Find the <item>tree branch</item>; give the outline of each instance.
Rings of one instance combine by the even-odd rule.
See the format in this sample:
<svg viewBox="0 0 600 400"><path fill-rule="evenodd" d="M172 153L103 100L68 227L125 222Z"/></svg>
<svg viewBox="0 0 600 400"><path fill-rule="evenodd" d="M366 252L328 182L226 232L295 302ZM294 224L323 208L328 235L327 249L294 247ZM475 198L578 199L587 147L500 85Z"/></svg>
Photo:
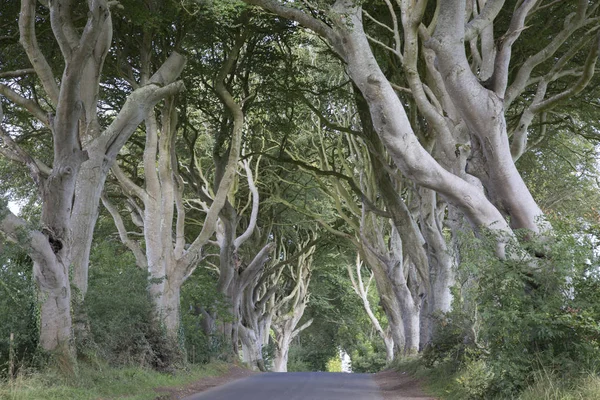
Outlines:
<svg viewBox="0 0 600 400"><path fill-rule="evenodd" d="M145 190L139 186L134 183L121 169L117 164L114 164L111 169L119 184L129 195L133 195L140 199L140 200L145 201L147 194Z"/></svg>
<svg viewBox="0 0 600 400"><path fill-rule="evenodd" d="M146 117L149 111L161 100L185 90L185 86L182 81L173 82L181 73L186 63L186 58L174 51L150 79L147 84L133 91L128 97L119 113L103 133L100 138L103 142L106 150L105 163L110 167L121 149L139 125Z"/></svg>
<svg viewBox="0 0 600 400"><path fill-rule="evenodd" d="M143 270L147 270L148 266L147 259L138 242L130 238L128 233L125 227L124 222L119 212L113 203L108 198L104 193L101 196L102 203L112 216L118 231L121 242L127 246L133 253L135 257L137 266Z"/></svg>
<svg viewBox="0 0 600 400"><path fill-rule="evenodd" d="M275 243L272 242L265 245L255 256L252 261L243 271L240 276L240 285L239 289L241 293L253 280L264 265L270 252L275 248Z"/></svg>
<svg viewBox="0 0 600 400"><path fill-rule="evenodd" d="M240 246L250 238L254 231L256 227L258 215L259 207L259 195L258 190L254 181L252 171L249 164L249 160L244 160L243 162L244 168L246 172L249 189L252 194L252 207L250 219L248 226L244 233L235 239L234 243L234 247L236 250L240 248Z"/></svg>
<svg viewBox="0 0 600 400"><path fill-rule="evenodd" d="M35 73L35 69L29 68L28 69L24 69L16 70L12 71L0 72L0 78L11 78L20 77L31 74Z"/></svg>
<svg viewBox="0 0 600 400"><path fill-rule="evenodd" d="M317 19L298 9L285 6L274 0L243 0L245 3L259 6L273 13L285 18L296 21L305 27L313 31L333 44L337 41L337 36L333 30L325 23Z"/></svg>
<svg viewBox="0 0 600 400"><path fill-rule="evenodd" d="M38 190L42 190L45 178L51 174L52 170L40 161L35 159L27 152L22 149L2 127L1 123L3 116L2 104L0 102L0 138L7 148L8 149L0 149L0 151L14 161L17 161L27 166L30 171L30 173L38 188Z"/></svg>
<svg viewBox="0 0 600 400"><path fill-rule="evenodd" d="M539 0L525 0L521 5L514 13L512 17L511 22L507 31L502 38L501 46L496 56L494 71L492 78L493 82L493 89L500 98L504 98L508 81L509 67L512 50L512 46L525 28L525 19Z"/></svg>
<svg viewBox="0 0 600 400"><path fill-rule="evenodd" d="M480 34L486 27L492 23L502 9L502 8L506 0L488 0L479 14L466 25L465 30L465 41L470 41Z"/></svg>
<svg viewBox="0 0 600 400"><path fill-rule="evenodd" d="M55 107L58 103L59 93L59 89L52 71L38 44L35 32L35 16L36 0L21 0L21 10L19 18L20 41L32 65L41 81L44 88L50 99L51 102Z"/></svg>
<svg viewBox="0 0 600 400"><path fill-rule="evenodd" d="M0 83L0 94L4 96L15 104L26 109L36 118L43 124L47 127L50 127L48 113L43 110L35 101L23 97L14 91L8 86Z"/></svg>
<svg viewBox="0 0 600 400"><path fill-rule="evenodd" d="M529 79L534 68L541 64L553 56L556 52L575 31L591 21L586 20L585 12L580 11L587 8L588 0L578 0L578 4L579 11L566 17L563 29L555 35L549 44L535 54L529 57L521 66L518 71L514 80L511 84L505 91L504 99L505 101L505 108L508 109L512 103L523 91L526 86Z"/></svg>
<svg viewBox="0 0 600 400"><path fill-rule="evenodd" d="M55 274L63 273L58 268L59 263L51 261L57 259L46 236L37 230L30 229L26 221L13 214L8 208L7 203L4 199L0 199L0 233L4 234L10 241L17 243L25 249L34 262L38 264L41 268L46 269Z"/></svg>

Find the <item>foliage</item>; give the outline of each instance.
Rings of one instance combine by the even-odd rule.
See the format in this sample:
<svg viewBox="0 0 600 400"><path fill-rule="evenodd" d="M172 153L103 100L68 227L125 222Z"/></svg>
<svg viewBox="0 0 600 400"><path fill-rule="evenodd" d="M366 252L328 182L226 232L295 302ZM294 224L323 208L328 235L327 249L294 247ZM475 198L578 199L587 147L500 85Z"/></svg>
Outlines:
<svg viewBox="0 0 600 400"><path fill-rule="evenodd" d="M147 273L137 268L132 256L115 242L106 240L96 246L91 257L90 288L84 303L90 319L93 340L102 358L114 365L128 365L132 364L160 369L167 365L172 365L172 357L178 357L177 344L169 342L153 322L152 318L152 304L146 290L148 282Z"/></svg>
<svg viewBox="0 0 600 400"><path fill-rule="evenodd" d="M15 366L19 368L23 366L29 366L33 360L37 347L37 337L38 333L36 312L35 289L31 274L32 264L28 256L14 245L9 243L0 246L0 373L0 377L8 374L10 345L10 335L14 334L13 350Z"/></svg>
<svg viewBox="0 0 600 400"><path fill-rule="evenodd" d="M326 371L329 372L342 372L342 363L340 357L338 356L339 357L334 357L328 360L326 366Z"/></svg>
<svg viewBox="0 0 600 400"><path fill-rule="evenodd" d="M380 340L369 340L367 339L359 344L352 352L350 355L352 372L359 373L373 373L381 371L387 365L386 356L386 350L382 341Z"/></svg>
<svg viewBox="0 0 600 400"><path fill-rule="evenodd" d="M597 368L600 355L600 316L598 306L600 293L597 289L600 282L593 247L587 237L563 232L542 242L529 235L521 238L529 252L523 252L519 244L510 245L507 260L499 260L490 249L488 238L464 240L460 250L464 261L459 268L459 286L455 292L454 309L446 316L437 332L432 345L425 353L424 360L430 366L442 363L453 365L453 371L460 371L457 380L468 398L490 398L494 396L513 396L532 383L540 370L548 369L564 379ZM554 223L558 233L561 228L560 223Z"/></svg>
<svg viewBox="0 0 600 400"><path fill-rule="evenodd" d="M306 350L303 346L296 344L292 344L289 351L287 368L289 372L300 372L315 371L312 366L307 355L308 352Z"/></svg>
<svg viewBox="0 0 600 400"><path fill-rule="evenodd" d="M0 399L21 400L62 400L67 399L90 400L112 398L125 398L139 400L152 400L158 397L154 388L184 385L205 377L223 374L228 371L228 365L221 363L213 363L201 366L194 366L184 370L178 370L173 373L162 373L139 366L115 367L102 363L89 364L81 363L77 377L73 380L66 381L62 376L52 371L19 374L16 380L11 383L0 383Z"/></svg>
<svg viewBox="0 0 600 400"><path fill-rule="evenodd" d="M214 271L203 268L198 268L182 288L182 328L184 333L185 347L188 357L188 361L194 363L206 363L212 360L224 360L229 356L230 342L217 332L208 336L202 328L203 319L202 313L198 310L202 307L208 307L218 315L221 321L231 321L231 316L229 312L229 306L223 294L219 293L216 284L218 277Z"/></svg>
<svg viewBox="0 0 600 400"><path fill-rule="evenodd" d="M311 298L305 313L305 318L314 318L313 324L300 334L299 340L293 342L290 351L290 362L305 370L322 371L327 370L327 362L332 358L337 357L340 348L351 355L353 367L356 361L359 370L377 371L379 366L385 364L385 349L380 338L372 332L371 325L365 313L360 299L353 291L346 269L345 263L353 261L354 254L342 245L321 248L315 256L315 267L311 281Z"/></svg>

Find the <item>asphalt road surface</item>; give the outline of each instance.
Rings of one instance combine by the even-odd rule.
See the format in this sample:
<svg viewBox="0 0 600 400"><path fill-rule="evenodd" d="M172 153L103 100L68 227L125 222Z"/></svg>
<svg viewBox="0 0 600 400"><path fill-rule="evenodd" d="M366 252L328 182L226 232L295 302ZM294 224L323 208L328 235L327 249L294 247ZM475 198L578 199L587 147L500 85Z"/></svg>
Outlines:
<svg viewBox="0 0 600 400"><path fill-rule="evenodd" d="M383 400L376 383L372 379L370 374L360 374L313 372L303 373L267 373L254 375L211 390L187 397L183 400Z"/></svg>

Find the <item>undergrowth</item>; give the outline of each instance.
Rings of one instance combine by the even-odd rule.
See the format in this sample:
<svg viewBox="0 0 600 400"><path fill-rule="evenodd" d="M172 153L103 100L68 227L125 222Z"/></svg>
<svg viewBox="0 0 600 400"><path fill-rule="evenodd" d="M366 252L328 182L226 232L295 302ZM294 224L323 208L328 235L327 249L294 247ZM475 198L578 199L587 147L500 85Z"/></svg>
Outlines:
<svg viewBox="0 0 600 400"><path fill-rule="evenodd" d="M126 398L133 400L157 399L157 393L154 389L160 387L168 387L185 385L201 378L223 374L228 370L228 364L220 362L214 362L203 365L191 365L187 368L177 370L173 373L162 373L146 368L137 366L117 367L112 367L106 364L79 364L78 372L75 377L67 379L60 374L52 370L41 372L27 372L22 370L16 378L11 381L0 381L0 400L66 400L71 399L86 400Z"/></svg>
<svg viewBox="0 0 600 400"><path fill-rule="evenodd" d="M500 395L479 397L491 400L600 400L600 374L592 372L583 373L578 377L567 379L562 378L552 371L542 370L537 372L533 382L517 395L504 396ZM449 363L439 364L432 368L427 366L423 359L411 359L409 360L399 360L393 363L392 367L399 371L409 373L423 381L426 393L440 400L463 400L475 398L473 388L464 386L464 376L469 373L467 368L456 370Z"/></svg>
<svg viewBox="0 0 600 400"><path fill-rule="evenodd" d="M456 285L452 288L453 306L449 312L436 316L437 324L432 340L425 348L419 360L402 366L426 378L432 391L438 396L449 400L532 399L600 399L600 278L598 253L592 236L597 237L596 232L574 234L554 223L555 232L540 239L527 232L517 232L520 240L509 241L505 246L506 257L499 260L491 245L498 242L496 236L464 237L460 242L461 263L456 270Z"/></svg>

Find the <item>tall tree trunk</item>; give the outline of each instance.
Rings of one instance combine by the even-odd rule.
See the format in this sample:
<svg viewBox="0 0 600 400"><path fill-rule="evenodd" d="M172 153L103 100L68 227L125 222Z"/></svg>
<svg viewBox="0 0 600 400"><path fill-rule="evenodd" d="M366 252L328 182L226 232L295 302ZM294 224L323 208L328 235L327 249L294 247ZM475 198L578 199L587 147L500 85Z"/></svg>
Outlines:
<svg viewBox="0 0 600 400"><path fill-rule="evenodd" d="M240 325L240 338L242 343L243 361L253 369L265 372L267 371L264 361L262 351L262 338L258 337L254 330L245 328L243 325Z"/></svg>
<svg viewBox="0 0 600 400"><path fill-rule="evenodd" d="M279 339L281 343L276 352L274 359L273 372L288 372L288 365L289 349L292 341L289 336L285 336Z"/></svg>
<svg viewBox="0 0 600 400"><path fill-rule="evenodd" d="M66 363L61 365L67 366L70 362L69 358L75 356L71 352L72 328L71 305L71 293L68 280L68 267L58 262L52 267L58 272L51 277L47 275L47 272L42 272L47 268L34 261L34 267L35 275L39 290L40 312L40 344L43 349L53 352Z"/></svg>
<svg viewBox="0 0 600 400"><path fill-rule="evenodd" d="M386 266L373 254L368 251L363 251L363 257L373 272L380 299L380 303L387 317L391 335L396 350L395 352L399 354L403 354L407 343L401 305L394 289L393 284L388 275Z"/></svg>
<svg viewBox="0 0 600 400"><path fill-rule="evenodd" d="M434 329L434 318L451 310L452 298L450 289L454 284L454 264L453 253L447 243L443 231L443 221L445 217L446 204L439 202L436 193L430 189L420 188L418 197L419 207L419 219L422 232L426 242L427 253L429 261L429 279L430 291L424 300L424 305L421 315L421 348L432 340Z"/></svg>
<svg viewBox="0 0 600 400"><path fill-rule="evenodd" d="M417 354L420 349L420 304L416 304L411 293L406 286L402 286L396 289L396 294L399 300L400 308L404 330L405 339L405 343L403 351L403 356L412 356Z"/></svg>
<svg viewBox="0 0 600 400"><path fill-rule="evenodd" d="M175 279L168 279L160 297L156 301L160 315L160 321L163 323L167 333L173 339L177 339L177 335L179 331L180 323L180 296L181 282L179 282Z"/></svg>
<svg viewBox="0 0 600 400"><path fill-rule="evenodd" d="M394 358L394 341L391 334L392 322L389 322L390 326L388 330L384 330L372 310L370 304L368 296L371 280L374 276L374 272L371 272L371 276L365 287L362 277L362 262L360 259L360 255L357 255L356 266L356 278L349 263L347 269L355 292L361 299L366 313L373 326L383 341L386 348L386 360L389 364ZM389 320L395 316L387 319Z"/></svg>

